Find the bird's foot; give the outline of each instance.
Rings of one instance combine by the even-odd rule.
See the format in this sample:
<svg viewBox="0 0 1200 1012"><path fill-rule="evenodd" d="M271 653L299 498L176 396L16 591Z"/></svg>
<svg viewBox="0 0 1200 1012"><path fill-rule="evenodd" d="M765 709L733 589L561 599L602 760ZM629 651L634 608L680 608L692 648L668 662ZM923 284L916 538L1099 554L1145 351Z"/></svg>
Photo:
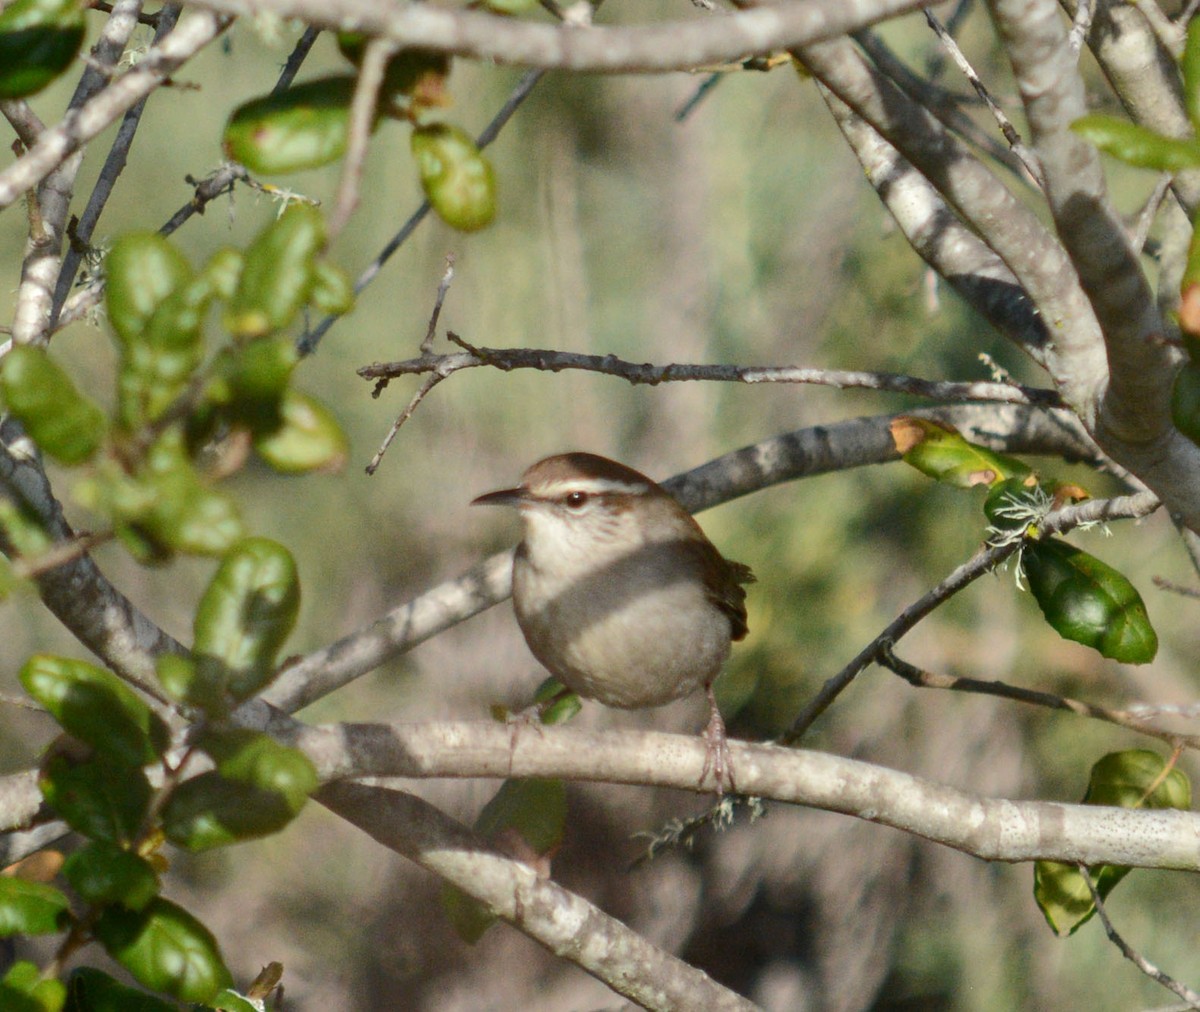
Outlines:
<svg viewBox="0 0 1200 1012"><path fill-rule="evenodd" d="M708 686L706 690L710 711L710 719L702 735L706 744L706 755L699 782L700 787L704 785L706 780L711 772L716 796L721 797L727 789L736 790L725 724L717 705L712 687Z"/></svg>

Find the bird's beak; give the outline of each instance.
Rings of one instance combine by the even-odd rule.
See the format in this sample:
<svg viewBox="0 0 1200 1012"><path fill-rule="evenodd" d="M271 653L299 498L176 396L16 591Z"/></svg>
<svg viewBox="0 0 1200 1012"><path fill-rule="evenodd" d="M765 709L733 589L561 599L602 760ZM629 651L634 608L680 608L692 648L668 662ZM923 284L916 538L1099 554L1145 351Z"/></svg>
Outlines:
<svg viewBox="0 0 1200 1012"><path fill-rule="evenodd" d="M519 506L526 496L526 490L523 486L514 488L489 492L474 499L470 505L490 505Z"/></svg>

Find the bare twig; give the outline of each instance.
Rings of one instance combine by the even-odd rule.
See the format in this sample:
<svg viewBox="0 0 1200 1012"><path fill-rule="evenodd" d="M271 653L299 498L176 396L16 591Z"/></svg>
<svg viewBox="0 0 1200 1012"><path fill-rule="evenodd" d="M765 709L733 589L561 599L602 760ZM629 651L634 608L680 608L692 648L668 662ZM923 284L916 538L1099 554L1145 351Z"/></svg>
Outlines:
<svg viewBox="0 0 1200 1012"><path fill-rule="evenodd" d="M272 95L278 95L289 88L299 70L320 33L320 29L308 25L288 58L272 90Z"/></svg>
<svg viewBox="0 0 1200 1012"><path fill-rule="evenodd" d="M420 345L420 350L424 356L433 354L432 343L436 332L436 328L448 289L453 280L456 261L455 255L451 252L446 255L444 263L444 271L438 287L434 306L430 316L426 334Z"/></svg>
<svg viewBox="0 0 1200 1012"><path fill-rule="evenodd" d="M438 373L433 373L424 380L409 402L396 418L378 449L364 470L369 475L373 475L379 466L385 453L401 427L412 415L423 400L434 387L446 377Z"/></svg>
<svg viewBox="0 0 1200 1012"><path fill-rule="evenodd" d="M867 645L840 671L828 680L814 698L805 706L781 740L786 744L799 740L816 719L823 713L863 670L874 663L904 635L941 604L1002 562L1020 548L1024 541L1014 539L1003 544L982 549L971 559L958 567L940 583L907 608ZM1038 526L1038 540L1043 539L1053 533L1063 533L1081 524L1102 520L1141 517L1158 508L1159 500L1151 492L1105 500L1090 500L1049 513Z"/></svg>
<svg viewBox="0 0 1200 1012"><path fill-rule="evenodd" d="M986 681L970 678L937 674L917 667L897 657L888 645L877 654L876 662L896 674L915 687L937 688L976 694L989 695L1052 709L1063 710L1085 717L1103 721L1150 736L1174 746L1182 745L1193 749L1200 748L1200 735L1182 734L1159 728L1134 710L1119 710L1083 702L1044 691L1028 689L998 681Z"/></svg>
<svg viewBox="0 0 1200 1012"><path fill-rule="evenodd" d="M383 380L403 375L436 374L443 378L462 369L490 367L506 371L529 368L543 371L584 370L621 378L634 385L656 385L667 382L700 381L755 383L792 383L878 390L949 401L972 400L1054 407L1062 405L1055 391L1006 383L937 381L890 373L818 369L789 366L768 367L721 364L656 364L631 362L612 355L593 355L542 349L503 349L474 347L452 332L447 337L465 351L442 355L425 351L421 357L392 363L376 363L357 370L364 379Z"/></svg>
<svg viewBox="0 0 1200 1012"><path fill-rule="evenodd" d="M999 127L1005 139L1039 187L1043 186L1042 173L1036 154L1026 146L1011 121L991 96L988 90L953 38L930 8L926 7L924 13L927 21L954 61L986 106Z"/></svg>
<svg viewBox="0 0 1200 1012"><path fill-rule="evenodd" d="M1068 43L1072 51L1077 54L1080 52L1091 28L1096 9L1096 0L1079 0L1073 19L1072 27L1068 39Z"/></svg>
<svg viewBox="0 0 1200 1012"><path fill-rule="evenodd" d="M1116 930L1109 917L1102 899L1087 867L1080 863L1077 867L1091 893L1097 914L1101 921L1107 936L1121 952L1123 956L1132 962L1143 973L1187 1002L1192 1009L1200 1008L1200 994L1166 974L1131 947Z"/></svg>

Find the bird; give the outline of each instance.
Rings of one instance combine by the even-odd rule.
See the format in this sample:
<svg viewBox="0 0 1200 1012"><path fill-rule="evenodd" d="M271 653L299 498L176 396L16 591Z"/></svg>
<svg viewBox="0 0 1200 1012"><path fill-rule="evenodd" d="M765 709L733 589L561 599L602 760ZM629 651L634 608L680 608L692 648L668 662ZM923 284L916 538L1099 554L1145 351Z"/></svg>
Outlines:
<svg viewBox="0 0 1200 1012"><path fill-rule="evenodd" d="M724 558L684 507L656 482L630 467L596 454L578 451L547 457L527 468L518 485L476 497L471 504L516 506L524 534L514 554L512 588L515 617L532 653L566 689L611 707L626 709L654 708L705 690L711 716L703 734L708 748L701 783L711 770L718 795L734 784L723 722L712 687L734 643L748 635L745 585L755 580L749 566Z"/></svg>

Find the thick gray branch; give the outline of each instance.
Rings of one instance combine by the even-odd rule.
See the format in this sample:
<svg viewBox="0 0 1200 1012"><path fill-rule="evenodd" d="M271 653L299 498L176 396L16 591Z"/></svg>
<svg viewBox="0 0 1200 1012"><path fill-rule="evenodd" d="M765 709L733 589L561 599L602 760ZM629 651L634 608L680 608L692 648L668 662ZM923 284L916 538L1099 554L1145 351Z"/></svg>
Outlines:
<svg viewBox="0 0 1200 1012"><path fill-rule="evenodd" d="M757 1006L712 980L708 975L660 949L579 896L543 877L530 865L503 854L422 799L398 791L352 783L338 783L322 789L316 797L326 808L365 831L379 843L405 856L487 905L500 917L560 957L571 961L645 1009L704 1009L752 1012Z"/></svg>
<svg viewBox="0 0 1200 1012"><path fill-rule="evenodd" d="M792 0L751 10L689 20L626 27L554 26L468 10L455 10L418 3L387 5L370 0L196 0L195 6L234 15L268 12L329 29L351 29L408 46L416 46L499 63L550 69L602 72L648 72L689 71L706 64L737 62L747 58L839 36L919 8L922 0Z"/></svg>
<svg viewBox="0 0 1200 1012"><path fill-rule="evenodd" d="M740 793L838 812L903 830L984 859L1013 862L1043 859L1072 862L1200 870L1200 812L1121 809L1095 806L986 798L884 767L820 752L730 741L731 757ZM592 732L569 727L515 728L491 722L449 722L414 725L348 724L309 728L294 740L316 764L324 780L360 776L435 777L562 777L566 779L666 786L697 791L705 759L703 738L655 732Z"/></svg>

